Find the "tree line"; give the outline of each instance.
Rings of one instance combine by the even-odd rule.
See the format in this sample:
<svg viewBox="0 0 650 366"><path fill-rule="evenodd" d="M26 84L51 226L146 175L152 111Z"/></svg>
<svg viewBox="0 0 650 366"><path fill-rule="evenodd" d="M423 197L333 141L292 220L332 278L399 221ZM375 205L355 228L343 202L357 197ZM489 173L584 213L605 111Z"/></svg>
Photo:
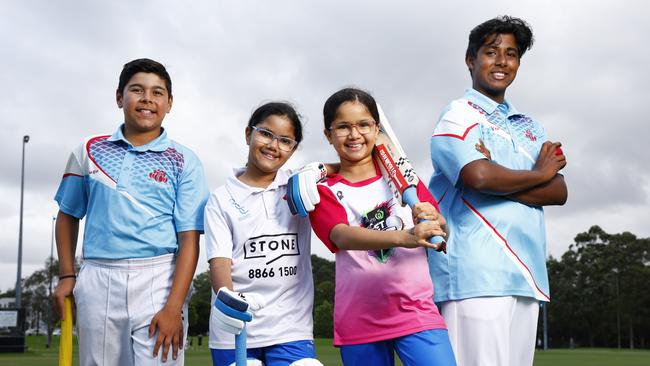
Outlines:
<svg viewBox="0 0 650 366"><path fill-rule="evenodd" d="M564 254L558 259L551 257L547 261L551 291L551 301L547 306L549 343L554 347L584 346L591 347L650 348L650 293L647 288L650 281L650 238L638 238L631 233L608 234L598 226L593 226L587 231L576 235L574 242Z"/></svg>
<svg viewBox="0 0 650 366"><path fill-rule="evenodd" d="M547 305L549 347L603 347L650 348L650 292L647 285L650 281L650 238L638 238L632 233L609 234L596 225L587 231L576 235L574 242L560 258L549 257L547 261L551 291L551 302ZM46 333L51 333L58 323L53 311L49 295L50 278L55 278L52 286L56 286L57 261L47 259L44 267L23 280L23 302L28 311L28 327L40 329L39 324L46 324ZM333 314L335 279L335 262L311 255L314 284L314 336L321 338L333 338ZM205 271L196 275L193 281L193 295L189 304L190 335L208 334L211 300L211 286L209 272ZM13 289L0 294L0 298L14 296ZM543 322L540 314L539 333L541 339Z"/></svg>

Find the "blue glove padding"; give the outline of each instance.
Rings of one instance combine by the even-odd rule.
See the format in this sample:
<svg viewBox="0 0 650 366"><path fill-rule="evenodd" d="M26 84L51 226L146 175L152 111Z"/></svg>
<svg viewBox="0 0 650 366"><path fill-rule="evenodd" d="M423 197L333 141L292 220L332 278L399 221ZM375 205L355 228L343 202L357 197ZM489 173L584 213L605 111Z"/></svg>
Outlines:
<svg viewBox="0 0 650 366"><path fill-rule="evenodd" d="M291 213L294 215L298 214L302 217L306 217L309 212L313 211L315 207L320 201L320 196L317 187L317 183L324 180L328 174L324 164L315 162L317 163L311 163L302 168L289 178L287 186L287 199Z"/></svg>
<svg viewBox="0 0 650 366"><path fill-rule="evenodd" d="M300 190L299 183L300 179L298 174L290 177L288 183L287 188L287 192L288 200L291 212L294 216L297 214L302 217L306 217L308 214L307 210L306 210L302 199L300 195Z"/></svg>
<svg viewBox="0 0 650 366"><path fill-rule="evenodd" d="M248 310L249 304L242 298L240 294L231 291L224 287L219 289L217 296L217 300L221 300L225 305L230 307L241 312L245 312ZM244 318L240 320L245 320ZM216 307L216 300L215 305Z"/></svg>
<svg viewBox="0 0 650 366"><path fill-rule="evenodd" d="M248 311L249 305L239 294L222 287L217 293L216 299L214 303L215 310L213 313L216 319L215 325L220 329L228 333L239 335L246 324L244 323L252 320L252 314Z"/></svg>
<svg viewBox="0 0 650 366"><path fill-rule="evenodd" d="M252 314L247 311L241 311L234 308L228 305L219 298L215 300L214 306L222 313L232 318L240 320L246 322L250 322L252 319ZM248 307L247 303L245 307Z"/></svg>

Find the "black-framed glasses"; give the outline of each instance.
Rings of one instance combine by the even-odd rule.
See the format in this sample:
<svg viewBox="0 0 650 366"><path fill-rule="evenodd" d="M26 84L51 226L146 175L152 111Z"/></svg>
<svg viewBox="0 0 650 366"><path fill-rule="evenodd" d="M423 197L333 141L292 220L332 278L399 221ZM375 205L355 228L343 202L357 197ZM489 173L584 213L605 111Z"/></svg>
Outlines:
<svg viewBox="0 0 650 366"><path fill-rule="evenodd" d="M278 142L278 148L283 151L290 152L295 148L298 143L296 140L286 137L277 135L270 131L266 129L255 126L252 126L252 128L255 132L254 136L255 140L261 143L266 145L271 143L275 140L279 141Z"/></svg>
<svg viewBox="0 0 650 366"><path fill-rule="evenodd" d="M373 126L376 125L376 121L372 120L365 120L355 123L349 123L343 122L332 125L329 129L338 137L346 137L352 134L353 127L357 130L359 134L363 135L367 134L371 132Z"/></svg>

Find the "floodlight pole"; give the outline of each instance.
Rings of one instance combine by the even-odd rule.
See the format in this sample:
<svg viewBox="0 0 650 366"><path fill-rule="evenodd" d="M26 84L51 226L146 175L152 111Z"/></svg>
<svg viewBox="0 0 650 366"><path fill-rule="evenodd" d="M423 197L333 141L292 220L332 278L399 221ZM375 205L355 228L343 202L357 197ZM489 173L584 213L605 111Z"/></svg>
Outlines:
<svg viewBox="0 0 650 366"><path fill-rule="evenodd" d="M548 350L548 331L547 324L548 326L547 319L547 308L548 302L542 302L543 314L543 348L545 351Z"/></svg>
<svg viewBox="0 0 650 366"><path fill-rule="evenodd" d="M28 144L30 137L28 135L23 136L22 153L21 178L20 206L19 228L19 232L18 255L17 266L16 295L16 307L20 308L22 304L21 298L22 292L21 284L22 268L22 250L23 228L23 208L24 184L25 150L25 146L27 142Z"/></svg>

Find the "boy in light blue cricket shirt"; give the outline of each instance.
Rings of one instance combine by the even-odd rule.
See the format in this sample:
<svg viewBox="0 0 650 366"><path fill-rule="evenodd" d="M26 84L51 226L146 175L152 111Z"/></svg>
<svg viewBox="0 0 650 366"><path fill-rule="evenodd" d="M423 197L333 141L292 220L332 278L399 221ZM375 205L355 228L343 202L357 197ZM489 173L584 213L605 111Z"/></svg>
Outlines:
<svg viewBox="0 0 650 366"><path fill-rule="evenodd" d="M466 56L466 63L472 78L472 86L463 97L450 103L443 112L431 139L431 157L435 172L428 187L439 200L439 207L448 224L450 233L447 243L447 256L429 250L430 273L436 288L435 300L440 303L458 365L532 365L534 353L539 301L550 301L546 265L546 245L543 206L565 204L567 189L563 177L558 173L567 163L558 143L547 142L543 127L528 116L518 111L505 96L506 89L514 81L522 56L533 43L532 30L523 20L506 16L490 19L471 30Z"/></svg>
<svg viewBox="0 0 650 366"><path fill-rule="evenodd" d="M195 271L199 250L199 236L203 229L203 213L208 191L200 161L192 151L167 137L167 133L161 125L173 102L171 80L164 66L154 60L138 59L125 64L120 76L116 97L118 107L124 110L124 123L111 135L90 136L71 154L55 198L59 205L56 227L57 248L59 259L59 281L54 296L57 311L63 316L63 301L66 296L75 296L80 359L81 365L158 365L161 361L171 365L183 365L183 344L187 331L187 307L189 288ZM78 275L74 270L74 259L80 218L86 218L83 245L83 263Z"/></svg>

